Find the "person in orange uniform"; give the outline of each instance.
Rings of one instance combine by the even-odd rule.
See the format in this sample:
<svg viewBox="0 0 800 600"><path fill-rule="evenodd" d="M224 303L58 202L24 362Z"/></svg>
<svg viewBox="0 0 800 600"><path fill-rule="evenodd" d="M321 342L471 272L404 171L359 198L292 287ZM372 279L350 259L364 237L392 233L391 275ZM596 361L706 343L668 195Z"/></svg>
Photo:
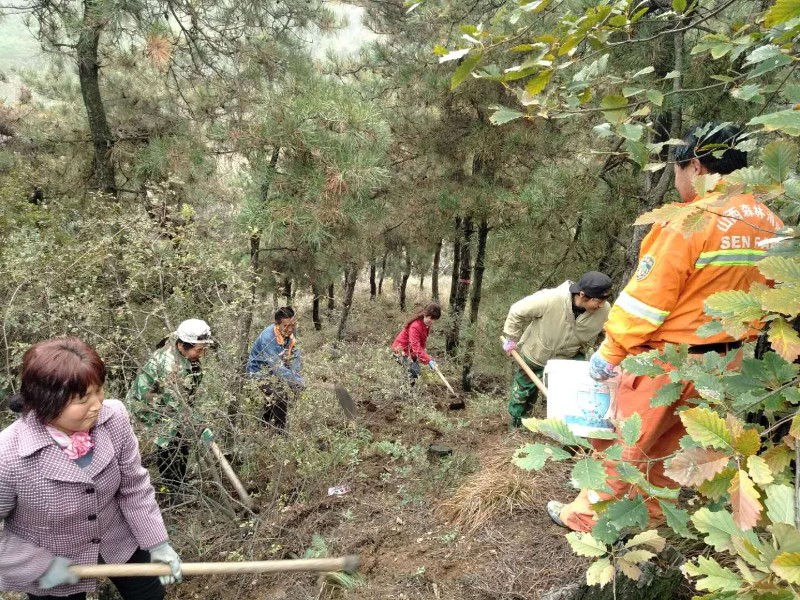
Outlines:
<svg viewBox="0 0 800 600"><path fill-rule="evenodd" d="M605 327L606 339L590 359L590 374L596 381L613 377L615 369L626 356L663 348L665 344L688 344L691 356L713 351L723 354L734 350L757 335L755 329L739 340L723 332L710 337L698 337L696 330L711 319L704 313L704 301L714 293L727 290L748 291L752 284L766 282L755 265L766 253L757 243L772 236L783 224L777 216L750 194L731 196L710 208L708 221L702 229L688 237L669 223L654 226L642 243L638 269L613 306ZM623 449L622 458L628 461L650 461L638 463L650 484L677 489L678 484L664 475L664 459L676 450L685 430L675 410L689 399L699 397L692 383L684 383L680 398L670 406L652 408L649 403L659 389L671 382L667 374L654 377L638 376L622 371L618 389L615 420L623 420L638 412L642 419L641 437L633 447ZM700 201L692 185L696 177L706 174L727 174L747 165L747 154L734 148L739 132L734 126L709 123L688 134L676 152L675 187L685 203ZM639 491L634 487L617 479L616 462L608 459L604 462L612 495L584 489L570 505L551 500L546 507L555 523L576 531L590 531L597 521L591 504L604 500L634 497ZM655 498L647 501L651 523L658 523L664 516ZM724 146L728 147L720 157L714 156Z"/></svg>

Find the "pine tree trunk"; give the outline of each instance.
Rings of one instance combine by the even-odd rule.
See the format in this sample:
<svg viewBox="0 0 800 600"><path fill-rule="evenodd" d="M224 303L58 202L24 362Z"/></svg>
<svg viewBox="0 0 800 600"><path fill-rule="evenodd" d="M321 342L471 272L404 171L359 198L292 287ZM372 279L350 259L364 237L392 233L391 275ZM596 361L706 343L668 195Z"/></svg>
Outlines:
<svg viewBox="0 0 800 600"><path fill-rule="evenodd" d="M260 271L260 248L261 236L259 231L255 231L250 238L249 261L248 277L249 281L249 304L245 308L240 327L238 350L240 373L244 371L249 356L250 340L250 332L252 325L256 296L258 278ZM280 147L275 147L271 155L267 173L261 185L260 196L262 204L267 204L269 197L269 191L280 153ZM237 397L241 392L244 382L240 380L237 386Z"/></svg>
<svg viewBox="0 0 800 600"><path fill-rule="evenodd" d="M456 279L456 287L454 297L451 302L451 311L449 327L446 337L446 351L449 356L455 356L459 345L460 330L462 317L466 304L470 282L471 264L471 251L470 247L473 230L471 215L463 219L462 224L459 269Z"/></svg>
<svg viewBox="0 0 800 600"><path fill-rule="evenodd" d="M472 293L470 300L470 309L469 320L471 335L467 338L464 356L464 364L462 372L462 389L467 392L472 391L472 369L474 358L475 339L477 335L477 324L481 297L482 283L485 267L486 244L490 227L486 219L482 219L478 229L478 235L477 248L473 274Z"/></svg>
<svg viewBox="0 0 800 600"><path fill-rule="evenodd" d="M451 274L451 283L449 299L449 304L451 311L453 310L456 297L456 292L458 284L458 276L460 265L460 256L462 232L462 222L461 217L457 216L455 219L454 227L453 262Z"/></svg>
<svg viewBox="0 0 800 600"><path fill-rule="evenodd" d="M328 287L327 302L327 309L329 318L330 318L335 308L334 283L330 283Z"/></svg>
<svg viewBox="0 0 800 600"><path fill-rule="evenodd" d="M395 293L399 296L401 292L402 276L403 276L404 268L401 269L401 264L402 256L400 256L397 261L391 261L390 264L392 275L393 286Z"/></svg>
<svg viewBox="0 0 800 600"><path fill-rule="evenodd" d="M98 190L116 196L115 170L112 158L112 151L114 144L114 138L109 126L99 84L98 49L103 22L98 13L97 0L83 0L83 24L76 47L80 87L94 149L94 167Z"/></svg>
<svg viewBox="0 0 800 600"><path fill-rule="evenodd" d="M320 316L320 291L316 281L312 281L312 320L315 330L320 331L322 328L322 324Z"/></svg>
<svg viewBox="0 0 800 600"><path fill-rule="evenodd" d="M420 273L419 287L420 291L424 290L424 283L425 273L424 271Z"/></svg>
<svg viewBox="0 0 800 600"><path fill-rule="evenodd" d="M388 253L388 249L384 254L382 258L381 269L380 276L378 284L378 292L377 290L378 295L382 295L382 289L386 267Z"/></svg>
<svg viewBox="0 0 800 600"><path fill-rule="evenodd" d="M375 301L377 293L376 276L376 260L373 256L370 260L369 280L370 286L370 300Z"/></svg>
<svg viewBox="0 0 800 600"><path fill-rule="evenodd" d="M286 305L291 307L292 301L292 280L286 276L283 281L282 291L284 296L286 300Z"/></svg>
<svg viewBox="0 0 800 600"><path fill-rule="evenodd" d="M341 317L337 333L337 340L342 341L344 337L345 327L350 311L356 283L358 268L356 264L350 264L345 274L345 288L344 292Z"/></svg>
<svg viewBox="0 0 800 600"><path fill-rule="evenodd" d="M400 282L399 291L399 298L400 310L405 312L406 304L406 298L407 284L410 277L412 265L408 248L405 248L405 265Z"/></svg>
<svg viewBox="0 0 800 600"><path fill-rule="evenodd" d="M438 282L442 244L441 238L437 243L433 259L433 262L431 274L431 288L433 301L438 303L440 301L439 294Z"/></svg>

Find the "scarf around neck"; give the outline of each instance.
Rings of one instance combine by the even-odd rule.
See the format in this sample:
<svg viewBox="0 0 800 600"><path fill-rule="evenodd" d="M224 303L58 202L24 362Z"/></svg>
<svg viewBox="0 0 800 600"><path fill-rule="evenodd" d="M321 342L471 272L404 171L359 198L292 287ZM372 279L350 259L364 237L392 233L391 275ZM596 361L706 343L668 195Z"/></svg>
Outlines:
<svg viewBox="0 0 800 600"><path fill-rule="evenodd" d="M291 357L294 345L295 345L295 337L293 332L289 337L289 343L284 352L283 359L288 361ZM286 342L286 338L282 335L277 326L274 329L275 338L277 343L281 346L284 346Z"/></svg>
<svg viewBox="0 0 800 600"><path fill-rule="evenodd" d="M77 432L69 435L51 425L45 425L46 429L52 438L69 459L75 460L87 455L95 445L89 432Z"/></svg>

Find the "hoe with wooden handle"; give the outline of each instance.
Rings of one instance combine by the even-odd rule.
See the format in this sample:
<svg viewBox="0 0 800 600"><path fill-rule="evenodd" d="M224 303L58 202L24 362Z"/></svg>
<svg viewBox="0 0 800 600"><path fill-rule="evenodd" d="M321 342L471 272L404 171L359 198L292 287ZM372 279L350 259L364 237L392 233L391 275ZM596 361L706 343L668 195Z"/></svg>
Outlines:
<svg viewBox="0 0 800 600"><path fill-rule="evenodd" d="M438 366L433 369L441 379L444 383L449 391L456 399L456 400L450 403L448 407L451 410L462 410L466 408L465 401L461 398L459 398L458 394L454 390L445 377L438 368Z"/></svg>
<svg viewBox="0 0 800 600"><path fill-rule="evenodd" d="M548 395L548 391L540 379L535 374L516 350L512 350L511 355L520 367L546 398ZM505 337L501 336L500 338L503 343L507 341Z"/></svg>
<svg viewBox="0 0 800 600"><path fill-rule="evenodd" d="M218 562L182 563L181 571L184 576L222 574L266 573L313 571L325 572L354 571L358 569L360 561L358 554L334 558L286 560L275 560L240 562ZM82 578L157 576L171 576L172 572L169 565L161 563L130 563L126 564L76 565L70 566L70 571Z"/></svg>
<svg viewBox="0 0 800 600"><path fill-rule="evenodd" d="M214 433L206 427L200 436L203 443L212 453L219 463L223 472L231 483L244 505L251 511L256 512L255 504L236 475L231 466L214 440Z"/></svg>

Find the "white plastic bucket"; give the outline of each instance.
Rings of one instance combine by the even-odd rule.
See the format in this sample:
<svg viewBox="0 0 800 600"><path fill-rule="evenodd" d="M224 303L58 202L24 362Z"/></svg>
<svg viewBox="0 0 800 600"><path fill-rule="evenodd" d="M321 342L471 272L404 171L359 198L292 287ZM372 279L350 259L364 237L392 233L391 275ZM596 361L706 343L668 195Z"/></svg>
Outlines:
<svg viewBox="0 0 800 600"><path fill-rule="evenodd" d="M564 420L575 435L585 436L595 431L613 431L613 425L605 418L611 405L616 388L616 382L595 382L589 375L589 363L585 361L554 359L547 362L544 371L545 384L548 390L547 417Z"/></svg>

